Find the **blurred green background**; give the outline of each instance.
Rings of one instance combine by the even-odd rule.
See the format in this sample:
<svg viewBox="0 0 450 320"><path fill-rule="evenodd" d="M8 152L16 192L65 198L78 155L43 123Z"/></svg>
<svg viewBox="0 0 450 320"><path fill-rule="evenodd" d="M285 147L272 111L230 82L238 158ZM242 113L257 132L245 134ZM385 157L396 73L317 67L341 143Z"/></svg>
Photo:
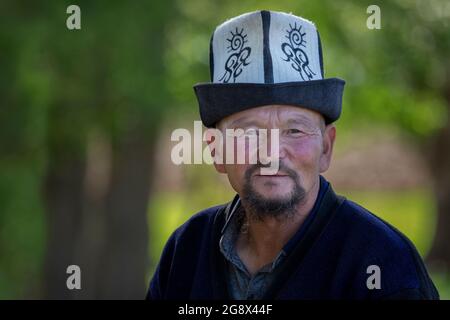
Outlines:
<svg viewBox="0 0 450 320"><path fill-rule="evenodd" d="M426 261L443 299L450 298L450 130L448 118L450 102L450 3L445 0L340 1L234 0L229 1L181 0L124 2L120 1L7 1L0 1L0 299L23 298L142 298L166 240L174 229L195 213L207 207L227 202L234 195L225 177L219 175L208 165L175 166L170 160L170 133L177 128L193 128L193 120L199 120L198 108L192 88L195 83L209 81L209 39L215 27L230 17L260 9L291 12L315 22L321 35L326 77L340 77L346 80L342 117L337 124L338 134L332 166L326 175L337 192L359 203L394 225L411 238ZM80 265L82 272L82 290L69 291L66 287L66 267L71 264ZM76 3L81 9L81 30L68 30L66 7ZM367 6L377 4L381 10L381 30L367 29Z"/></svg>

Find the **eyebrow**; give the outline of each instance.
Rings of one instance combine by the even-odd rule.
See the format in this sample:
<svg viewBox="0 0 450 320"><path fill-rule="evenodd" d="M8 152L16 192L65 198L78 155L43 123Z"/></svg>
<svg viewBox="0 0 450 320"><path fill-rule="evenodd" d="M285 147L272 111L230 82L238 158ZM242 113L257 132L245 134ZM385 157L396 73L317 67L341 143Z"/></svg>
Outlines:
<svg viewBox="0 0 450 320"><path fill-rule="evenodd" d="M301 116L297 116L293 118L292 118L287 121L287 124L296 124L305 125L310 127L314 127L314 123L308 118Z"/></svg>
<svg viewBox="0 0 450 320"><path fill-rule="evenodd" d="M235 127L241 128L254 125L256 126L260 126L261 124L260 122L254 119L245 119L240 118L230 123L229 127L237 128ZM300 115L294 117L289 119L287 122L288 126L290 124L296 124L305 125L309 127L315 127L315 126L312 120L304 116Z"/></svg>
<svg viewBox="0 0 450 320"><path fill-rule="evenodd" d="M238 119L234 121L228 126L233 127L240 127L240 128L253 125L258 126L260 125L260 122L250 119L251 120L245 119Z"/></svg>

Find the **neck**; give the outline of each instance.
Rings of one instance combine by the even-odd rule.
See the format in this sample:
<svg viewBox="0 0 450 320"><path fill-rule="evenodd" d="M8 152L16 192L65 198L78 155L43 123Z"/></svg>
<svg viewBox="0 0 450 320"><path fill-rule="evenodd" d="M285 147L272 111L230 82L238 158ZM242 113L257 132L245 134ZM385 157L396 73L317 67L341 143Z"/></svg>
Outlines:
<svg viewBox="0 0 450 320"><path fill-rule="evenodd" d="M311 189L306 195L305 199L296 209L295 214L291 217L285 219L281 219L273 217L267 217L262 220L251 219L246 209L246 216L248 223L246 233L240 234L237 240L237 251L239 255L249 271L253 274L265 265L273 261L285 245L289 240L301 226L311 211L318 196L320 184L320 178Z"/></svg>

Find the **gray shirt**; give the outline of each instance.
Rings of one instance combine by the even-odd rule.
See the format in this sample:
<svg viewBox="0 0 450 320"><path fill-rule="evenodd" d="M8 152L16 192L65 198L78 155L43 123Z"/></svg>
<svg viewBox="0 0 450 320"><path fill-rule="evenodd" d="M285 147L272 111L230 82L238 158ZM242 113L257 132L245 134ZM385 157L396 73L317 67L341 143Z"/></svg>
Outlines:
<svg viewBox="0 0 450 320"><path fill-rule="evenodd" d="M231 217L229 222L225 228L219 244L221 252L227 261L227 265L228 271L226 277L227 278L228 290L232 298L238 300L249 300L262 299L275 278L274 270L285 260L302 238L317 212L323 197L330 184L320 175L320 186L318 195L314 205L311 211L299 229L282 249L273 262L264 266L252 277L237 253L235 244L241 229L242 222L245 212L242 207L237 208L236 212Z"/></svg>
<svg viewBox="0 0 450 320"><path fill-rule="evenodd" d="M282 249L273 262L262 267L255 275L251 276L244 264L237 253L235 244L241 229L240 217L244 212L237 212L232 217L219 242L220 249L227 261L227 278L228 290L232 298L236 300L249 300L262 299L268 287L273 282L273 272L286 256L286 254Z"/></svg>

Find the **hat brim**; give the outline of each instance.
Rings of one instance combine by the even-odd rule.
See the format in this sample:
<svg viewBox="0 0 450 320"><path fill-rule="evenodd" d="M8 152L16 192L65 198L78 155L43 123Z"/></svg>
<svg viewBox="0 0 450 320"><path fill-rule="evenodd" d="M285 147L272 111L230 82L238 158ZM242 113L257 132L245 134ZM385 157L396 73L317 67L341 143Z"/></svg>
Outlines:
<svg viewBox="0 0 450 320"><path fill-rule="evenodd" d="M229 115L252 108L261 106L278 104L283 105L292 105L302 107L316 111L323 115L327 124L336 121L339 117L341 113L343 92L345 81L338 78L329 78L327 79L315 80L300 82L288 82L272 84L256 83L201 83L194 86L199 105L201 120L206 127L214 127L217 122Z"/></svg>

